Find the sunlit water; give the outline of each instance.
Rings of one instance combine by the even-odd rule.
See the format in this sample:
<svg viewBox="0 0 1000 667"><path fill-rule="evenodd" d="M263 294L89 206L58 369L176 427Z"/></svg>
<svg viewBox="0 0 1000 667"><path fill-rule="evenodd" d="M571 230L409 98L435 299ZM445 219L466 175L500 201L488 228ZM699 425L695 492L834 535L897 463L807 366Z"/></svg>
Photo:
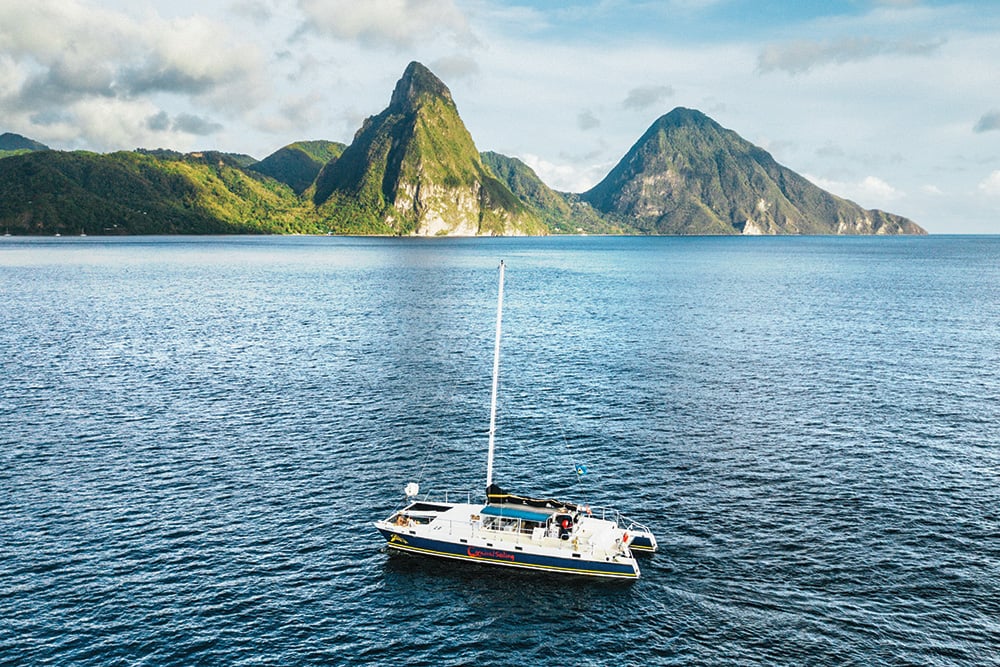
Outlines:
<svg viewBox="0 0 1000 667"><path fill-rule="evenodd" d="M1000 237L858 238L592 238L428 240L309 238L0 239L0 397L0 665L300 665L999 664L1000 642ZM632 584L612 584L388 555L371 523L396 507L409 480L432 492L483 490L498 262L508 264L496 479L521 492L614 506L656 531L662 551L641 561L642 579Z"/></svg>

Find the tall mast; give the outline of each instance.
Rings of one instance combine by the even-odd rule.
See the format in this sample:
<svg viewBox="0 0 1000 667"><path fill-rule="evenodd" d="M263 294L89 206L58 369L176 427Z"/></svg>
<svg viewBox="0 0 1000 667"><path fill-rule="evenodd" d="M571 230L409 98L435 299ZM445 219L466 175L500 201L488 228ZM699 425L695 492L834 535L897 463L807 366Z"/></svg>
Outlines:
<svg viewBox="0 0 1000 667"><path fill-rule="evenodd" d="M505 265L502 259L499 268L499 281L494 356L491 401L489 433L486 484L487 490L492 483L496 421L498 383L500 352L502 309Z"/></svg>

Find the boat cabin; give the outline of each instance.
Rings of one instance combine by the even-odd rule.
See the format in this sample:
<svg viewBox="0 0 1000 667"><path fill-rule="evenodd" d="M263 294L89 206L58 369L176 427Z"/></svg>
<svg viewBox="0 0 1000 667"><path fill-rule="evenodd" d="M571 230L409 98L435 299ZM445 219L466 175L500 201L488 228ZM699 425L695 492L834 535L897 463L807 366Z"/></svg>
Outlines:
<svg viewBox="0 0 1000 667"><path fill-rule="evenodd" d="M537 540L543 537L557 537L561 539L568 539L577 521L575 515L565 511L542 511L526 507L490 504L481 509L483 529L501 532L515 532L528 535Z"/></svg>
<svg viewBox="0 0 1000 667"><path fill-rule="evenodd" d="M580 513L574 508L543 509L517 504L490 504L482 506L459 506L418 501L397 512L389 521L399 527L427 526L436 520L449 524L457 520L470 521L473 530L505 534L513 538L522 535L536 541L546 538L569 539L580 522ZM462 508L475 509L472 513L462 514Z"/></svg>

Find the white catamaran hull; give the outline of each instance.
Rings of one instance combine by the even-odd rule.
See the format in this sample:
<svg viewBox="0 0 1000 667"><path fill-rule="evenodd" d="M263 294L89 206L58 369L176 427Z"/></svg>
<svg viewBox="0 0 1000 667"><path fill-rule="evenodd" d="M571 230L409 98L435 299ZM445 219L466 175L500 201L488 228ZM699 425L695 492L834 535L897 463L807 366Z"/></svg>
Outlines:
<svg viewBox="0 0 1000 667"><path fill-rule="evenodd" d="M633 543L637 550L655 551L656 543L652 533L641 524L627 523L616 513L598 516L585 507L550 499L540 500L507 494L492 482L496 423L496 405L499 368L503 294L504 265L500 263L486 477L487 504L416 501L375 524L391 550L499 566L600 577L635 579L641 574L629 546ZM404 491L408 498L416 498L420 486L411 482Z"/></svg>
<svg viewBox="0 0 1000 667"><path fill-rule="evenodd" d="M568 529L560 527L556 512L541 514L508 508L498 509L496 505L458 504L417 502L387 519L376 523L377 528L387 541L388 548L398 551L483 564L598 577L633 579L639 577L639 568L627 545L628 536L612 522L590 517L577 517ZM525 515L535 515L530 518L519 518Z"/></svg>

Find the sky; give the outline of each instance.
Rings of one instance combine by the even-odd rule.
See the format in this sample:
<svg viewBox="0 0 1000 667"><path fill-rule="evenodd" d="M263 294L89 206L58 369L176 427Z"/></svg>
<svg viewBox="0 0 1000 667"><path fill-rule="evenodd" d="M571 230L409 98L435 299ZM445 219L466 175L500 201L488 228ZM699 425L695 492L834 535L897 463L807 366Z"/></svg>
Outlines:
<svg viewBox="0 0 1000 667"><path fill-rule="evenodd" d="M599 182L657 118L678 106L698 109L823 188L863 205L907 216L932 233L1000 234L1000 3L993 0L520 0L0 0L0 132L15 132L62 150L117 151L141 147L241 152L259 159L294 141L324 139L349 143L365 118L386 108L394 85L410 61L421 61L447 84L477 147L522 159L553 189L581 193Z"/></svg>

